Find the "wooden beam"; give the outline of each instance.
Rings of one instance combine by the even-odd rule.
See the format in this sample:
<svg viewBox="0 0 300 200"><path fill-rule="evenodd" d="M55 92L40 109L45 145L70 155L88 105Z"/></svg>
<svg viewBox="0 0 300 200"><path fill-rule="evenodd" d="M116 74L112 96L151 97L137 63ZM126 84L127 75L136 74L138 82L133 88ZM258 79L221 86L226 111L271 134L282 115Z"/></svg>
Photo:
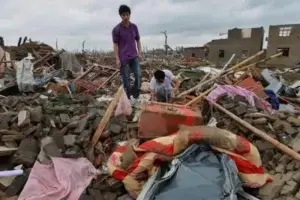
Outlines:
<svg viewBox="0 0 300 200"><path fill-rule="evenodd" d="M222 76L224 74L232 70L239 68L245 64L253 60L264 53L264 51L261 51L252 56L239 63L219 74L214 77L213 77L210 79L200 83L194 87L186 91L185 91L178 95L178 97L181 97L192 92L198 88L199 88L206 84L210 83L215 80Z"/></svg>
<svg viewBox="0 0 300 200"><path fill-rule="evenodd" d="M288 155L292 157L298 161L300 161L300 154L299 154L295 151L287 146L281 143L277 140L271 137L262 131L253 126L224 108L220 105L206 98L213 106L227 115L235 121L237 122L243 126L248 129L256 135L269 142L283 152Z"/></svg>
<svg viewBox="0 0 300 200"><path fill-rule="evenodd" d="M110 77L106 79L100 87L100 88L103 87L116 76L119 72L119 70L118 70L114 72Z"/></svg>
<svg viewBox="0 0 300 200"><path fill-rule="evenodd" d="M240 71L246 70L248 68L254 67L258 64L263 63L274 58L276 58L282 56L282 52L275 54L267 58L261 60L255 63L250 64L238 69L234 70L231 70L227 73L229 74L234 73Z"/></svg>
<svg viewBox="0 0 300 200"><path fill-rule="evenodd" d="M199 101L212 91L217 87L215 86L213 86L207 90L206 91L202 93L198 96L190 101L186 104L184 105L186 106L190 106L190 105L198 103Z"/></svg>
<svg viewBox="0 0 300 200"><path fill-rule="evenodd" d="M43 58L41 57L43 56L40 56L38 52L36 52L33 48L32 50L33 54L39 59ZM46 60L45 63L48 67L52 67L51 66Z"/></svg>
<svg viewBox="0 0 300 200"><path fill-rule="evenodd" d="M74 82L78 81L79 80L88 74L93 68L97 66L98 65L93 65L82 74L73 81Z"/></svg>
<svg viewBox="0 0 300 200"><path fill-rule="evenodd" d="M115 94L114 98L107 109L96 130L93 136L91 144L92 144L92 147L94 147L98 141L102 134L106 126L112 115L114 110L118 103L123 92L124 91L122 86L120 86L118 90Z"/></svg>

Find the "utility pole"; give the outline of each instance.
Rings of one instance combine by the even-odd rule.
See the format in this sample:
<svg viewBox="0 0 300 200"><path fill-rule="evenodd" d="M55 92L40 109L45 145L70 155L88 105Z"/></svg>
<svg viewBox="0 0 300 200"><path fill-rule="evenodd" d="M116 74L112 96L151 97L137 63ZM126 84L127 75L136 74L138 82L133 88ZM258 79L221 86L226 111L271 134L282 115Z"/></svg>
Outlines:
<svg viewBox="0 0 300 200"><path fill-rule="evenodd" d="M167 38L168 40L167 34L167 30L163 31L160 32L163 33L165 37L165 45L164 43L165 49L165 54L168 55L168 47Z"/></svg>
<svg viewBox="0 0 300 200"><path fill-rule="evenodd" d="M85 41L86 43L85 39L82 43L82 51L84 54L85 50L84 52L85 46Z"/></svg>
<svg viewBox="0 0 300 200"><path fill-rule="evenodd" d="M58 52L58 39L56 37L56 49Z"/></svg>

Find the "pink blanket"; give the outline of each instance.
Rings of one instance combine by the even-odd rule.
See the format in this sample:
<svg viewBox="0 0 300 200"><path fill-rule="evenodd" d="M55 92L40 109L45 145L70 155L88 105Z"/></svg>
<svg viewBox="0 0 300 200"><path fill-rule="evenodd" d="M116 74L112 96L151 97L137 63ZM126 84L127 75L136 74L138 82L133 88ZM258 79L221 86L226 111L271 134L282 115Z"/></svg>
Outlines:
<svg viewBox="0 0 300 200"><path fill-rule="evenodd" d="M52 158L53 163L48 165L44 165L38 162L35 163L28 180L18 200L78 200L85 188L88 186L92 179L96 177L97 171L91 163L87 159L83 158L76 159L56 158Z"/></svg>

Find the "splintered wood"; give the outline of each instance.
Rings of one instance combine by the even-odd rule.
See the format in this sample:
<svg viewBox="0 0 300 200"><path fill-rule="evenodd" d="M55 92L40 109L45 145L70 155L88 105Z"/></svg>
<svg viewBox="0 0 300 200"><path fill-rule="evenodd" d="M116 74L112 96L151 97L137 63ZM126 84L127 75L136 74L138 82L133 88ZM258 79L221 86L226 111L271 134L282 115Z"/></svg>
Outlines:
<svg viewBox="0 0 300 200"><path fill-rule="evenodd" d="M287 146L281 143L277 140L268 135L262 131L253 126L237 116L232 113L220 105L214 102L209 100L208 98L205 99L211 103L211 105L212 105L219 110L224 113L235 121L242 125L243 126L248 129L253 133L258 136L272 144L280 150L286 154L290 156L299 161L300 161L300 154L299 154L295 151Z"/></svg>
<svg viewBox="0 0 300 200"><path fill-rule="evenodd" d="M107 109L100 123L97 128L96 132L95 132L93 137L92 140L92 147L94 147L96 143L97 143L103 132L114 111L119 101L123 91L124 91L122 86L120 86L116 94L115 94L114 98Z"/></svg>

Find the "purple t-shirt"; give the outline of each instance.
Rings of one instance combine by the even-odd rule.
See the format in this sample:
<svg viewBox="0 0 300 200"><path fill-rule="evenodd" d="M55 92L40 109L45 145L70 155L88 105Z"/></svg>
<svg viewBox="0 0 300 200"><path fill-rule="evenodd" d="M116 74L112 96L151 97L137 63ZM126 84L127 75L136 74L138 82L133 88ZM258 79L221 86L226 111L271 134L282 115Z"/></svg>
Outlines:
<svg viewBox="0 0 300 200"><path fill-rule="evenodd" d="M140 37L138 29L136 25L132 23L130 23L129 27L126 27L121 23L114 27L112 34L113 42L118 44L119 50L119 57L121 61L127 61L137 57L137 52L136 41L140 40Z"/></svg>

